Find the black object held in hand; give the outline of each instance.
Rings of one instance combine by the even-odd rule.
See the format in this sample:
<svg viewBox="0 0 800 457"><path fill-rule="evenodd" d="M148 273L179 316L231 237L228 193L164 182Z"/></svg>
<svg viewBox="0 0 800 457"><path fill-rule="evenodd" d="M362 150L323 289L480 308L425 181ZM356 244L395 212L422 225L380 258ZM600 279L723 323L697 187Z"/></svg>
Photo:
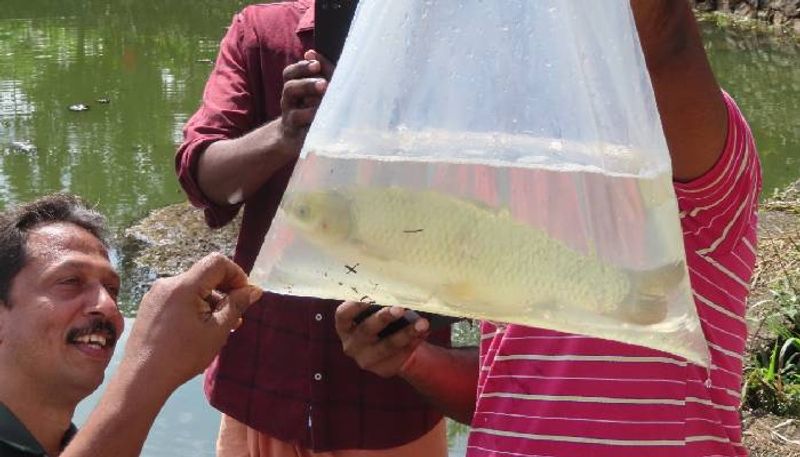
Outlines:
<svg viewBox="0 0 800 457"><path fill-rule="evenodd" d="M418 314L411 311L417 318L422 317L428 320L430 325L430 330L434 330L440 328L448 326L459 321L460 319L452 317L429 313L422 312ZM388 324L378 334L379 339L385 338L393 334L411 324L416 319L410 319L405 315ZM359 325L367 318L383 308L383 306L373 304L361 311L353 320L355 325Z"/></svg>
<svg viewBox="0 0 800 457"><path fill-rule="evenodd" d="M315 0L315 30L314 34L315 50L323 55L335 65L338 60L342 50L359 0Z"/></svg>

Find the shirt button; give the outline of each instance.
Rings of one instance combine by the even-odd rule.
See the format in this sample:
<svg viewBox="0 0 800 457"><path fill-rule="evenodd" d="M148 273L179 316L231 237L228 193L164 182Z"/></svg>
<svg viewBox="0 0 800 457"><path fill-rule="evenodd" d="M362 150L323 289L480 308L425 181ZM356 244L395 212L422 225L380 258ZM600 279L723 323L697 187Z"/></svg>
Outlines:
<svg viewBox="0 0 800 457"><path fill-rule="evenodd" d="M315 316L315 320L318 322L322 321L323 317L324 316L320 313L317 313Z"/></svg>
<svg viewBox="0 0 800 457"><path fill-rule="evenodd" d="M317 381L321 381L322 379L322 374L320 373L315 373L314 375L314 379Z"/></svg>

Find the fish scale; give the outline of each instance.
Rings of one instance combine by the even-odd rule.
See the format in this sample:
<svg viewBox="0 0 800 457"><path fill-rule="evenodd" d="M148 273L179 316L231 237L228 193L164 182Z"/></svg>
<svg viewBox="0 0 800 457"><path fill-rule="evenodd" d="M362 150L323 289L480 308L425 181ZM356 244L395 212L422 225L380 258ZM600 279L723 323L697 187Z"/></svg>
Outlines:
<svg viewBox="0 0 800 457"><path fill-rule="evenodd" d="M285 193L277 225L287 223L298 236L287 252L269 255L284 262L269 290L335 299L371 301L385 305L395 305L433 313L534 326L570 333L590 335L660 349L701 361L706 350L702 338L682 338L700 326L696 316L671 306L688 297L689 281L684 258L664 256L649 264L630 259L636 267L620 266L595 253L594 249L577 250L544 230L515 220L508 210L491 208L467 198L434 191L393 187L365 186L296 191ZM647 221L664 225L664 211L675 211L674 201L645 208L653 213ZM619 249L622 258L641 247L622 238L616 247L603 244L604 250ZM587 233L591 240L607 241L601 233ZM342 273L342 265L357 266L357 271ZM654 183L638 182L636 189L646 189ZM665 230L679 228L676 224L664 226ZM584 227L579 220L574 228ZM654 236L667 235L657 231Z"/></svg>
<svg viewBox="0 0 800 457"><path fill-rule="evenodd" d="M379 190L371 189L341 191L342 195L349 200L353 225L350 240L361 246L364 266L370 268L370 257L377 260L375 267L384 273L426 288L450 305L516 307L523 303L529 306L573 306L576 302L602 313L612 312L629 293L630 282L626 274L571 249L537 229L517 222L505 215L466 201L429 191L415 192L397 188Z"/></svg>

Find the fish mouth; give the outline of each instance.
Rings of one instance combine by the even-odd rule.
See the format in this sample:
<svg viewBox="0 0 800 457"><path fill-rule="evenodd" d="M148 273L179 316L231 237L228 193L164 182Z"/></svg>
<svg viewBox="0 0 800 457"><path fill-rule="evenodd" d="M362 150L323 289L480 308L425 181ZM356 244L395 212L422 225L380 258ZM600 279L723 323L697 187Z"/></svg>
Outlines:
<svg viewBox="0 0 800 457"><path fill-rule="evenodd" d="M281 201L279 207L290 219L297 220L302 220L302 211L300 211L300 207L303 206L303 198L295 193L286 193Z"/></svg>
<svg viewBox="0 0 800 457"><path fill-rule="evenodd" d="M74 328L69 331L66 337L67 344L76 345L87 345L96 349L114 349L118 338L118 333L115 327L110 321L97 318L84 327Z"/></svg>
<svg viewBox="0 0 800 457"><path fill-rule="evenodd" d="M323 191L302 191L285 194L280 205L289 225L301 232L312 241L326 243L342 241L348 237L352 229L350 200L335 189L330 189Z"/></svg>

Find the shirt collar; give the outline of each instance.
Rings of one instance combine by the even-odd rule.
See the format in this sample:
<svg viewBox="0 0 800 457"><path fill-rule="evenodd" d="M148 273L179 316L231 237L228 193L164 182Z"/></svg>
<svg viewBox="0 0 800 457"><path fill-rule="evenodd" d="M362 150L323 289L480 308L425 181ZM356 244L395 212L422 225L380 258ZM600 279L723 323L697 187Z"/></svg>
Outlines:
<svg viewBox="0 0 800 457"><path fill-rule="evenodd" d="M0 401L0 441L8 445L21 451L35 455L47 455L39 443L17 417ZM65 433L61 445L63 449L75 435L78 429L71 423L69 428Z"/></svg>
<svg viewBox="0 0 800 457"><path fill-rule="evenodd" d="M37 441L19 420L4 404L0 403L0 441L5 443L24 452L36 455L45 455L45 452Z"/></svg>
<svg viewBox="0 0 800 457"><path fill-rule="evenodd" d="M305 10L299 21L296 31L299 34L303 32L307 32L313 30L315 22L314 17L315 19L314 10L315 12L314 0L297 0L297 2L301 8L305 8Z"/></svg>

